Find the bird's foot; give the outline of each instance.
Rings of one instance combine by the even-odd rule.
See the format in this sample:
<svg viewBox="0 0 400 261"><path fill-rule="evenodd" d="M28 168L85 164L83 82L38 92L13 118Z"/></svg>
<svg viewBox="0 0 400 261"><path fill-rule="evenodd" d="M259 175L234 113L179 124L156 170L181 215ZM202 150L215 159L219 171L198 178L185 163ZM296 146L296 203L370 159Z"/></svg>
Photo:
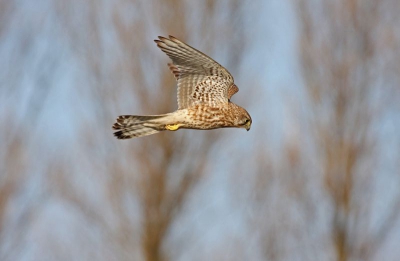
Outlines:
<svg viewBox="0 0 400 261"><path fill-rule="evenodd" d="M174 131L178 130L181 125L182 124L173 124L169 125L166 125L165 128L170 131Z"/></svg>

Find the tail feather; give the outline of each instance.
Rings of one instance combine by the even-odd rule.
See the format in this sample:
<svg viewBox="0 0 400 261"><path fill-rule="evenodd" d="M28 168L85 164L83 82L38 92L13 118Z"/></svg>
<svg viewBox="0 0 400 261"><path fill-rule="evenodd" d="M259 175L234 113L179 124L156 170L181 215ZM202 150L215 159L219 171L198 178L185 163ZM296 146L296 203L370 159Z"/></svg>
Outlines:
<svg viewBox="0 0 400 261"><path fill-rule="evenodd" d="M156 121L157 120L165 117L164 115L146 116L127 115L123 115L118 117L112 128L119 131L114 132L114 135L119 139L126 139L145 136L157 133L164 130L163 125Z"/></svg>

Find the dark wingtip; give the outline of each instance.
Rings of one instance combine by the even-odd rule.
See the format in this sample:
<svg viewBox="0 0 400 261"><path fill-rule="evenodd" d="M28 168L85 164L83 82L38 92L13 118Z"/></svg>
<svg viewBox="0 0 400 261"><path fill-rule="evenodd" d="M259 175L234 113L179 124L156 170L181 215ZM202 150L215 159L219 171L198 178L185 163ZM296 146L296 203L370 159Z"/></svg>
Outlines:
<svg viewBox="0 0 400 261"><path fill-rule="evenodd" d="M161 42L162 43L164 42L160 40L154 40L154 42L158 45L156 46L160 46Z"/></svg>
<svg viewBox="0 0 400 261"><path fill-rule="evenodd" d="M169 35L170 40L178 44L184 43L182 41L175 37L171 35Z"/></svg>
<svg viewBox="0 0 400 261"><path fill-rule="evenodd" d="M122 116L118 116L115 123L112 125L112 129L113 129L117 130L122 128L123 126L123 124L124 120L130 117L129 115L120 115Z"/></svg>
<svg viewBox="0 0 400 261"><path fill-rule="evenodd" d="M112 125L112 129L117 130L122 129L123 126L118 122L117 122Z"/></svg>
<svg viewBox="0 0 400 261"><path fill-rule="evenodd" d="M123 131L118 131L113 133L116 138L119 139L128 139L129 137L122 135L124 134Z"/></svg>
<svg viewBox="0 0 400 261"><path fill-rule="evenodd" d="M168 63L168 66L175 77L177 79L179 78L180 74L180 72L178 68L172 63Z"/></svg>
<svg viewBox="0 0 400 261"><path fill-rule="evenodd" d="M118 132L114 132L113 135L118 138L122 135L122 131L116 131Z"/></svg>

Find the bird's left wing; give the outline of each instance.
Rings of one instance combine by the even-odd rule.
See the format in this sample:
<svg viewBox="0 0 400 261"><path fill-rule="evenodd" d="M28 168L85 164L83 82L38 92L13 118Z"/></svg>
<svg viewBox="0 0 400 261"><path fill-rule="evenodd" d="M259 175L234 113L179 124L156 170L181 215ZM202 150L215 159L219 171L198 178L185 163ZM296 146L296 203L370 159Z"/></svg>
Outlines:
<svg viewBox="0 0 400 261"><path fill-rule="evenodd" d="M189 107L196 103L203 102L212 105L223 102L228 102L231 96L237 92L238 88L234 84L234 80L231 74L225 68L208 56L174 37L165 38L160 36L159 40L155 40L158 47L170 57L173 63L168 65L178 81L178 107L181 109Z"/></svg>

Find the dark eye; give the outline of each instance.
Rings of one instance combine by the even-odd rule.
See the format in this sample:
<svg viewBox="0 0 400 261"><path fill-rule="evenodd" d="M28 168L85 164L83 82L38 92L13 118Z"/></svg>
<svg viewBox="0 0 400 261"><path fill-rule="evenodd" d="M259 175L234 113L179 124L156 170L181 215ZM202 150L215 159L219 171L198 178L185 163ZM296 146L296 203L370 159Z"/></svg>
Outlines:
<svg viewBox="0 0 400 261"><path fill-rule="evenodd" d="M247 119L246 119L244 123L241 125L245 125L251 120Z"/></svg>

